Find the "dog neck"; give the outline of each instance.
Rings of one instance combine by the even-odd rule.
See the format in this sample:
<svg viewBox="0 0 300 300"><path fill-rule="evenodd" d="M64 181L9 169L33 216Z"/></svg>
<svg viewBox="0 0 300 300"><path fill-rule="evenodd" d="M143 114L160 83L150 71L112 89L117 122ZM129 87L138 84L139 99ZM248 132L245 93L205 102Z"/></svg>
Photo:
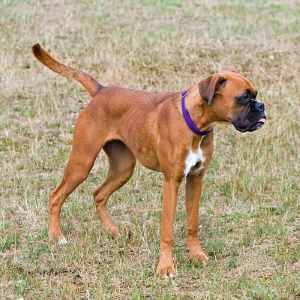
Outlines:
<svg viewBox="0 0 300 300"><path fill-rule="evenodd" d="M191 130L194 134L201 136L206 136L212 131L211 122L207 121L210 119L208 113L205 109L205 105L204 101L199 94L198 86L193 86L187 90L181 93L181 111L182 117L185 121L187 125Z"/></svg>

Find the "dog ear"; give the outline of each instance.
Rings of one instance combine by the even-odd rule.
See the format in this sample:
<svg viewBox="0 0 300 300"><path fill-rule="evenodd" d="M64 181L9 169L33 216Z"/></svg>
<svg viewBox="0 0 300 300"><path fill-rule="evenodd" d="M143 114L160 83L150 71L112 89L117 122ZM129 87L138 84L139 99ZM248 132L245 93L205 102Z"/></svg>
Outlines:
<svg viewBox="0 0 300 300"><path fill-rule="evenodd" d="M215 74L199 82L199 92L202 98L206 101L207 101L208 105L212 105L212 101L218 89L225 86L227 79L222 76L219 75L219 74Z"/></svg>

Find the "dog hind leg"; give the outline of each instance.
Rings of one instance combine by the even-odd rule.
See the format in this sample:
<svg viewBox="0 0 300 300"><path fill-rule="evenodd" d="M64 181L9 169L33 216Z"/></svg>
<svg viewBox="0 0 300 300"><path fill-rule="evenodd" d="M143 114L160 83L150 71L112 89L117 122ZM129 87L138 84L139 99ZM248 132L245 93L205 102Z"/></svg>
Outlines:
<svg viewBox="0 0 300 300"><path fill-rule="evenodd" d="M136 160L134 156L127 146L121 142L116 140L106 143L103 148L107 155L109 159L109 165L110 165L107 177L104 183L97 188L94 193L94 198L97 212L102 223L104 227L112 236L116 237L119 235L119 231L117 227L113 222L110 215L107 210L106 206L109 198L112 193L118 189L128 181L132 174L135 166Z"/></svg>
<svg viewBox="0 0 300 300"><path fill-rule="evenodd" d="M64 177L59 185L51 194L49 200L49 224L48 233L49 239L58 241L61 244L67 243L62 233L60 223L60 215L63 204L67 198L75 189L81 183L86 179L102 146L103 146L105 138L105 133L100 130L96 123L92 121L89 115L85 111L81 112L76 125L72 149L70 155L69 160L64 172Z"/></svg>

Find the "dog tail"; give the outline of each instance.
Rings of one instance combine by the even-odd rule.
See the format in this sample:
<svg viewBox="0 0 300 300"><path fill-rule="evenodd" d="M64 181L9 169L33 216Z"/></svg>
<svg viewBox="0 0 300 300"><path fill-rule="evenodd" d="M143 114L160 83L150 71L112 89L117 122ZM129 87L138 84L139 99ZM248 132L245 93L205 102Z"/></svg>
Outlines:
<svg viewBox="0 0 300 300"><path fill-rule="evenodd" d="M74 79L81 83L92 97L96 95L96 94L103 86L97 82L94 78L87 74L81 71L72 68L60 63L50 56L39 44L35 44L32 48L33 53L36 58L43 64L53 71L65 77Z"/></svg>

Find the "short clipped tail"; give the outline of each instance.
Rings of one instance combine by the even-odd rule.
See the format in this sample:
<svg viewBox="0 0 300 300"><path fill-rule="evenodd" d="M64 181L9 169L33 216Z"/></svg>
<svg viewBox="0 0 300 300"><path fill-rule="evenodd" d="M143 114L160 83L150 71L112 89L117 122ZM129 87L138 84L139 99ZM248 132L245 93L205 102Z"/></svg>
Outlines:
<svg viewBox="0 0 300 300"><path fill-rule="evenodd" d="M103 86L97 82L94 78L87 74L83 72L64 65L60 63L51 57L39 44L35 44L32 48L33 53L36 58L43 64L53 71L65 77L74 79L81 83L92 97L96 95L97 93Z"/></svg>

